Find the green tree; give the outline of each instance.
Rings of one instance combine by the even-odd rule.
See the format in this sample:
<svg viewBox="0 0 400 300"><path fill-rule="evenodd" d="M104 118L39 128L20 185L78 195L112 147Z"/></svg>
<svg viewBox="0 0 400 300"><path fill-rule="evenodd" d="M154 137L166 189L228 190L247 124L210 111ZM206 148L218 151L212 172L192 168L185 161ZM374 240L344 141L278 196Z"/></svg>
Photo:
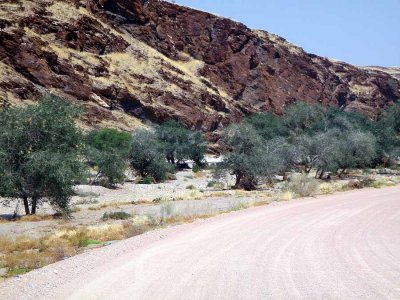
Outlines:
<svg viewBox="0 0 400 300"><path fill-rule="evenodd" d="M339 166L338 163L341 158L341 141L340 137L339 132L334 129L332 129L325 132L319 132L314 134L311 138L312 141L310 151L310 155L313 167L316 168L316 177L322 178L325 172L333 172L337 170Z"/></svg>
<svg viewBox="0 0 400 300"><path fill-rule="evenodd" d="M69 202L73 192L73 185L82 178L84 166L81 162L81 157L83 146L81 133L75 124L75 119L80 116L81 110L78 106L70 104L53 95L46 95L38 104L21 107L12 108L0 111L0 195L9 201L22 199L26 214L35 214L40 203L47 202L56 210L63 213L69 213Z"/></svg>
<svg viewBox="0 0 400 300"><path fill-rule="evenodd" d="M271 181L274 175L285 171L288 167L289 162L286 158L286 153L283 149L286 142L284 139L278 138L267 141L263 140L257 133L253 126L243 123L232 125L224 132L224 141L231 151L225 154L223 161L219 166L219 173L222 170L229 170L235 177L235 188L243 188L246 190L254 190L261 179Z"/></svg>
<svg viewBox="0 0 400 300"><path fill-rule="evenodd" d="M398 102L386 108L381 114L376 124L375 128L373 132L377 140L377 158L379 162L382 162L386 165L392 163L396 158L400 156L400 100Z"/></svg>
<svg viewBox="0 0 400 300"><path fill-rule="evenodd" d="M183 161L187 159L191 159L198 165L204 164L204 157L206 150L206 145L202 132L192 132L182 126L179 122L173 121L169 121L156 128L157 138L160 144L162 150L165 154L167 161L173 164Z"/></svg>
<svg viewBox="0 0 400 300"><path fill-rule="evenodd" d="M179 122L173 121L168 121L156 128L157 137L160 142L161 148L165 154L166 158L170 163L175 164L175 163L183 160L189 156L188 154L190 149L188 143L189 139L190 131L183 127Z"/></svg>
<svg viewBox="0 0 400 300"><path fill-rule="evenodd" d="M156 133L150 130L139 128L134 131L132 137L132 148L130 156L130 164L133 171L142 177L151 176L157 181L161 181L166 179L166 173L171 171L171 167L166 160Z"/></svg>
<svg viewBox="0 0 400 300"><path fill-rule="evenodd" d="M130 151L132 138L129 133L123 132L116 129L106 128L107 129L94 130L87 135L87 158L91 165L97 167L98 171L96 178L101 180L105 180L106 185L113 187L115 184L124 182L125 176L125 172L128 167L128 159Z"/></svg>
<svg viewBox="0 0 400 300"><path fill-rule="evenodd" d="M284 112L283 121L285 125L292 134L297 135L301 134L305 131L315 131L318 124L324 119L325 113L325 108L319 104L308 104L304 102L299 101L287 107Z"/></svg>
<svg viewBox="0 0 400 300"><path fill-rule="evenodd" d="M282 118L273 115L269 113L259 113L246 118L244 122L253 126L257 132L263 139L268 140L272 139L276 137L283 137L288 135L288 130L283 122Z"/></svg>
<svg viewBox="0 0 400 300"><path fill-rule="evenodd" d="M337 140L339 144L337 147L338 153L337 162L339 178L348 168L366 168L372 164L377 155L377 145L375 136L371 133L367 131L360 131L350 131L345 134L342 138Z"/></svg>
<svg viewBox="0 0 400 300"><path fill-rule="evenodd" d="M299 150L296 146L289 142L288 138L282 137L277 137L270 140L266 141L265 145L266 149L264 158L268 159L266 164L267 170L266 170L269 174L269 179L274 175L278 174L282 175L284 180L286 179L286 173L288 172L299 163Z"/></svg>
<svg viewBox="0 0 400 300"><path fill-rule="evenodd" d="M190 159L194 161L194 163L198 166L203 166L205 163L205 154L207 149L207 145L201 132L197 131L190 134L189 141L189 151L188 155Z"/></svg>
<svg viewBox="0 0 400 300"><path fill-rule="evenodd" d="M338 167L338 162L340 147L338 133L336 130L329 130L325 132L317 132L313 134L305 134L295 138L294 143L298 150L298 160L303 167L306 174L310 173L311 169L316 167L316 177L322 177L326 171L336 171Z"/></svg>

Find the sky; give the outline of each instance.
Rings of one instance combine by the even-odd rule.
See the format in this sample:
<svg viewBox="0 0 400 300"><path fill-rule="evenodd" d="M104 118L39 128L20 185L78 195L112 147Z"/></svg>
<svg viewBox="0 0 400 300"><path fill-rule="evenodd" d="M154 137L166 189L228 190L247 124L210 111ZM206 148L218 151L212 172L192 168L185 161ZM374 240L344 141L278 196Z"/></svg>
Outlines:
<svg viewBox="0 0 400 300"><path fill-rule="evenodd" d="M176 3L206 11L237 20L254 29L262 29L281 36L290 42L302 47L305 51L322 56L340 60L360 66L400 66L400 0L246 0L177 0Z"/></svg>

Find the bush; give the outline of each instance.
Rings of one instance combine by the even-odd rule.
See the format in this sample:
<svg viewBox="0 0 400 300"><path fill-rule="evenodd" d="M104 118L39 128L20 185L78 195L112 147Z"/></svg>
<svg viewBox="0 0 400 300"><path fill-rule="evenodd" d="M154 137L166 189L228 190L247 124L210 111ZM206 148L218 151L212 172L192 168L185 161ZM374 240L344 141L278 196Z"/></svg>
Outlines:
<svg viewBox="0 0 400 300"><path fill-rule="evenodd" d="M194 190L197 188L193 185L189 185L185 187L187 188L185 189Z"/></svg>
<svg viewBox="0 0 400 300"><path fill-rule="evenodd" d="M116 220L124 220L128 219L132 217L132 215L123 211L118 211L120 212L113 212L107 213L106 211L103 215L102 220L107 220L111 219Z"/></svg>
<svg viewBox="0 0 400 300"><path fill-rule="evenodd" d="M193 165L192 171L195 173L201 172L204 168L202 166L196 165L194 167Z"/></svg>
<svg viewBox="0 0 400 300"><path fill-rule="evenodd" d="M314 195L317 191L319 187L319 184L317 180L313 178L309 178L307 174L302 174L290 178L289 182L287 184L286 189L291 192L300 197L308 197Z"/></svg>
<svg viewBox="0 0 400 300"><path fill-rule="evenodd" d="M218 184L218 181L214 180L210 180L212 181L207 182L207 187L213 187Z"/></svg>
<svg viewBox="0 0 400 300"><path fill-rule="evenodd" d="M156 183L155 179L151 176L147 176L143 178L142 178L139 183L143 184L147 184L147 185Z"/></svg>
<svg viewBox="0 0 400 300"><path fill-rule="evenodd" d="M375 180L369 177L365 177L367 178L363 178L360 180L352 180L350 181L341 188L346 191L347 190L360 189L368 187L374 187L375 181Z"/></svg>

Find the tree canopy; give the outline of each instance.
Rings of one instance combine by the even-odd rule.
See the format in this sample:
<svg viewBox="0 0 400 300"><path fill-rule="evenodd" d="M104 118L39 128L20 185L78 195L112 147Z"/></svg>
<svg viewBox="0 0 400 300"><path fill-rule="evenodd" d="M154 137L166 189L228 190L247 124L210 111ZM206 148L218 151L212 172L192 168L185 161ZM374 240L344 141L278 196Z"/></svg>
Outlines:
<svg viewBox="0 0 400 300"><path fill-rule="evenodd" d="M98 173L96 177L101 180L105 180L106 185L113 187L115 184L124 182L125 176L125 172L128 167L128 158L131 147L131 136L129 133L110 128L107 128L99 130L94 130L89 133L86 138L87 144L86 154L90 163L98 169Z"/></svg>
<svg viewBox="0 0 400 300"><path fill-rule="evenodd" d="M70 104L54 95L46 95L38 104L21 107L11 108L0 111L0 195L8 199L22 199L26 214L36 214L37 205L43 202L47 202L52 205L54 209L63 213L68 213L68 205L73 192L73 185L82 177L84 166L81 161L83 142L81 133L74 121L81 115L81 110L78 106Z"/></svg>

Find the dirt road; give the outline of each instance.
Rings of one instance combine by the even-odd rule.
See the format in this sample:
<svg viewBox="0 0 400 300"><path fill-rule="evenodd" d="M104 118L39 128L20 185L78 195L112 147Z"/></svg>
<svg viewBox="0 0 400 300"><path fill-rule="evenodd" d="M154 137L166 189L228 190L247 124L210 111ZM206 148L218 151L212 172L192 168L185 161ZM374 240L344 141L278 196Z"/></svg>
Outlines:
<svg viewBox="0 0 400 300"><path fill-rule="evenodd" d="M296 200L220 216L212 219L152 232L71 258L4 283L0 287L0 299L202 299L400 299L400 187L355 191L312 199Z"/></svg>

